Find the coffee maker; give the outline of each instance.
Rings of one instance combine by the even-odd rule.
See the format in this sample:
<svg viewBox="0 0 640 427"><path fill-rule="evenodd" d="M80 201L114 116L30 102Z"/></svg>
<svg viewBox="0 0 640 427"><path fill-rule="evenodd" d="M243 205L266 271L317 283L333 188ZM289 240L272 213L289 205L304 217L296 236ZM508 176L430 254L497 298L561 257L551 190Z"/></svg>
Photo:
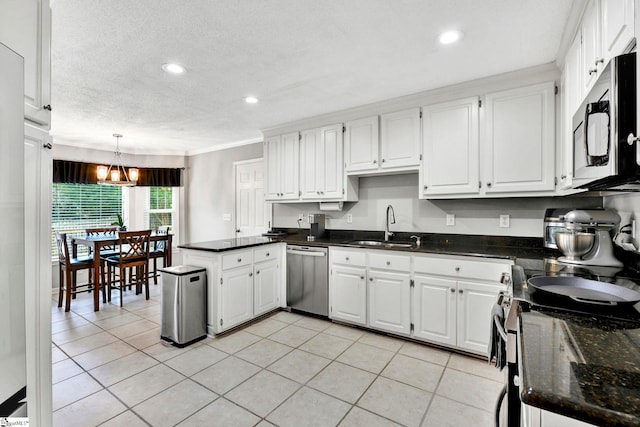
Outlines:
<svg viewBox="0 0 640 427"><path fill-rule="evenodd" d="M310 226L310 232L306 239L309 241L314 241L321 237L323 237L325 233L325 214L309 214L308 219Z"/></svg>
<svg viewBox="0 0 640 427"><path fill-rule="evenodd" d="M620 217L615 211L606 209L574 209L564 214L564 227L567 231L557 231L555 240L559 249L563 252L564 256L559 258L558 262L582 265L618 267L624 266L614 255L611 234L611 230L616 229L620 223Z"/></svg>

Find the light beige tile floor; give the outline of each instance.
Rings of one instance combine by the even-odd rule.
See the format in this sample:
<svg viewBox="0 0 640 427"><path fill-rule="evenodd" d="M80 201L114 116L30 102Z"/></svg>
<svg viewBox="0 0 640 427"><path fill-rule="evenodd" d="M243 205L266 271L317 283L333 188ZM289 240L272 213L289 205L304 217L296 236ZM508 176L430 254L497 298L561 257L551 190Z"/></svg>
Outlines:
<svg viewBox="0 0 640 427"><path fill-rule="evenodd" d="M285 311L276 312L240 329L215 338L211 337L183 349L160 343L161 300L161 284L151 287L151 300L127 291L122 309L115 293L111 304L101 305L100 312L93 312L91 295L83 294L72 302L72 311L67 313L57 307L56 295L52 304L52 355L54 426L204 426L339 426L343 427L408 426L492 426L494 403L504 382L504 374L487 365L485 361L422 344Z"/></svg>

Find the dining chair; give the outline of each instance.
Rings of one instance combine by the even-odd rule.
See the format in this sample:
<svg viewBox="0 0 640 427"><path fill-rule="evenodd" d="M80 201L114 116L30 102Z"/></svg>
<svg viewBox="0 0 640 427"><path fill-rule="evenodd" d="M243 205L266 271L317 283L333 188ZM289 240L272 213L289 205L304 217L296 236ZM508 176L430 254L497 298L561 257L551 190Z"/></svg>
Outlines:
<svg viewBox="0 0 640 427"><path fill-rule="evenodd" d="M153 270L149 269L150 277L153 277L154 285L157 285L157 279L159 275L157 268L157 260L162 257L162 266L163 268L167 266L166 263L167 259L166 254L168 250L172 250L168 246L168 239L164 239L162 240L157 240L153 242L153 247L150 251L149 255L151 260L153 260ZM170 226L158 226L156 233L158 235L168 235Z"/></svg>
<svg viewBox="0 0 640 427"><path fill-rule="evenodd" d="M105 276L106 258L110 256L116 255L118 253L114 245L106 245L101 248L100 254L101 262L101 270L100 274L102 282L104 283L106 279ZM86 228L85 230L87 237L96 236L109 236L116 237L117 233L117 227L95 227L93 228ZM93 249L89 247L89 254L92 254ZM92 280L92 274L90 273L89 284Z"/></svg>
<svg viewBox="0 0 640 427"><path fill-rule="evenodd" d="M59 265L59 286L58 307L62 307L63 297L65 300L65 312L70 311L71 297L75 298L78 292L88 291L94 286L90 283L79 285L77 282L77 271L85 269L91 271L93 264L93 256L79 257L72 257L69 251L67 240L67 234L56 232L56 239L58 251ZM106 302L106 295L104 287L103 290L103 301Z"/></svg>
<svg viewBox="0 0 640 427"><path fill-rule="evenodd" d="M115 288L119 289L120 297L120 306L123 307L123 288L134 285L136 286L136 294L142 293L142 286L145 286L145 294L147 301L149 298L149 283L148 279L149 249L151 230L120 232L118 241L119 251L118 255L114 255L106 258L108 278L106 282L108 289L108 301L111 301L111 291ZM114 278L116 271L119 273L119 280L112 280L112 273ZM131 270L127 281L125 271L128 267Z"/></svg>

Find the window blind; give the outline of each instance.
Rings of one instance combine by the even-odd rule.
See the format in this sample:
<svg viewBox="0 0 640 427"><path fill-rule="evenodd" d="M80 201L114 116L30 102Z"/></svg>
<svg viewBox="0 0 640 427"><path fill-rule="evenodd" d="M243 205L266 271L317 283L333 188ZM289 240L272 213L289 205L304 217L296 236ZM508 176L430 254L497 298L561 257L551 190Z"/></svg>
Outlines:
<svg viewBox="0 0 640 427"><path fill-rule="evenodd" d="M83 236L86 228L110 226L113 222L117 221L117 214L123 214L122 187L115 187L92 184L78 184L52 183L52 228L51 233L52 257L57 258L57 249L55 239L55 232L65 232L70 236ZM86 253L87 248L79 245L79 251Z"/></svg>

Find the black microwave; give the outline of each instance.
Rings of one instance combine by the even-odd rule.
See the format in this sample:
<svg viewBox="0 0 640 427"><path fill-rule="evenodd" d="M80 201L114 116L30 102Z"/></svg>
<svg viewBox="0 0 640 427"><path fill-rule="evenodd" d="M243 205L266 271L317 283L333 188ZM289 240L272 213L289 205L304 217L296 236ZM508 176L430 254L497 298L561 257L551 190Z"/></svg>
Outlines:
<svg viewBox="0 0 640 427"><path fill-rule="evenodd" d="M637 143L627 143L630 134L636 135L636 53L630 53L615 57L606 65L598 79L573 117L573 188L596 190L640 191L640 151Z"/></svg>

